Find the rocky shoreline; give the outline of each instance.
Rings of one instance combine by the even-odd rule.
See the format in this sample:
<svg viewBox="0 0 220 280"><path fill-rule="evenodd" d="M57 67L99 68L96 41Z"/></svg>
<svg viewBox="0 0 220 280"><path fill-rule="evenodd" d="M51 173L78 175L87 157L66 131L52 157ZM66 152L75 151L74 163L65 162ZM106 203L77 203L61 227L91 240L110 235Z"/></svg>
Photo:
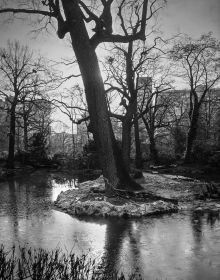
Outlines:
<svg viewBox="0 0 220 280"><path fill-rule="evenodd" d="M104 191L104 181L102 176L93 181L88 181L80 184L78 189L61 192L54 204L56 208L69 214L75 216L106 217L115 217L138 218L150 215L170 213L180 211L178 210L213 211L220 211L220 199L214 199L203 200L195 198L201 191L204 185L202 182L181 176L154 174L144 173L144 177L139 182L144 188L143 192L136 193L135 197L130 197L126 193L123 197L117 196L113 198L106 198Z"/></svg>

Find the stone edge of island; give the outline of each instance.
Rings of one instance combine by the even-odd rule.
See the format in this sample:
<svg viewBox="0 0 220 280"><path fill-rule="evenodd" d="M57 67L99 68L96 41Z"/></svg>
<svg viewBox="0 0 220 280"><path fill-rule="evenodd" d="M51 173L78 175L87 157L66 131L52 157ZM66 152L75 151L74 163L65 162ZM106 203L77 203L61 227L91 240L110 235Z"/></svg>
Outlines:
<svg viewBox="0 0 220 280"><path fill-rule="evenodd" d="M109 202L104 199L100 201L93 199L88 199L88 193L95 190L95 193L104 192L104 181L102 176L97 179L93 181L88 181L81 183L79 189L68 190L59 194L54 204L56 208L69 214L75 216L105 217L114 217L135 218L142 217L150 215L158 214L162 214L176 212L179 210L178 205L174 204L174 203L161 200L143 203L137 202L130 200L121 205L116 205Z"/></svg>

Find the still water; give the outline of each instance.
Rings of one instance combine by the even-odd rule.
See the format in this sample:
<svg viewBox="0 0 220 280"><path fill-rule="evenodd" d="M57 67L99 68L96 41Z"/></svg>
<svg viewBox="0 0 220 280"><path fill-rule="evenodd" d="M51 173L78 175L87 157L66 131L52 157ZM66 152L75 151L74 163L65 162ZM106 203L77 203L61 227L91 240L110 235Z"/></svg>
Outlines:
<svg viewBox="0 0 220 280"><path fill-rule="evenodd" d="M26 245L30 247L51 249L60 248L65 251L73 251L77 254L85 253L92 257L105 262L110 269L114 268L129 274L135 270L141 273L144 279L178 279L205 280L220 279L220 217L214 213L206 213L200 214L192 213L165 215L161 217L152 217L139 220L114 219L106 220L79 220L52 208L52 203L61 191L77 187L78 180L67 176L60 176L43 171L38 171L29 175L25 175L6 182L0 182L0 243L9 249L13 244L22 246Z"/></svg>

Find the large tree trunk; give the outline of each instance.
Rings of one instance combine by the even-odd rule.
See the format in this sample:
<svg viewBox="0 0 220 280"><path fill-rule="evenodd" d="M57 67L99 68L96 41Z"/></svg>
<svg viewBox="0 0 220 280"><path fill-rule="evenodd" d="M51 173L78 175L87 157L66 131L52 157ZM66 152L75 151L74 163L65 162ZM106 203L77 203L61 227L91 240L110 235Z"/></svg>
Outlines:
<svg viewBox="0 0 220 280"><path fill-rule="evenodd" d="M142 117L142 119L144 123L149 137L150 145L150 159L155 163L159 162L158 161L158 152L156 147L155 138L155 134L154 127L148 124L147 119L146 121L145 117Z"/></svg>
<svg viewBox="0 0 220 280"><path fill-rule="evenodd" d="M135 151L136 149L135 164L137 169L141 169L143 166L142 156L141 151L140 139L139 130L139 126L138 119L135 113L134 120L134 124L135 140Z"/></svg>
<svg viewBox="0 0 220 280"><path fill-rule="evenodd" d="M20 149L20 129L19 124L17 128L16 142L16 148L18 152Z"/></svg>
<svg viewBox="0 0 220 280"><path fill-rule="evenodd" d="M192 152L193 145L197 135L198 124L199 114L199 107L194 107L193 113L192 114L191 121L187 137L186 144L186 149L184 158L184 162L187 163L191 162Z"/></svg>
<svg viewBox="0 0 220 280"><path fill-rule="evenodd" d="M75 156L75 140L74 135L73 122L71 124L72 141L72 154L74 158Z"/></svg>
<svg viewBox="0 0 220 280"><path fill-rule="evenodd" d="M158 163L158 152L156 146L155 139L153 131L152 133L149 133L150 147L150 158L154 163Z"/></svg>
<svg viewBox="0 0 220 280"><path fill-rule="evenodd" d="M24 136L23 134L24 138L24 150L27 151L28 149L28 124L27 119L24 115L23 121L24 123L23 122L24 128L24 132L23 130Z"/></svg>
<svg viewBox="0 0 220 280"><path fill-rule="evenodd" d="M130 160L131 142L131 134L132 122L134 111L134 102L130 101L130 102L128 105L126 114L124 117L122 124L122 155L126 170L128 171L126 172L130 172Z"/></svg>
<svg viewBox="0 0 220 280"><path fill-rule="evenodd" d="M130 119L128 120L125 119L122 124L122 152L123 160L125 164L125 167L128 173L130 170L130 158L131 140L131 121Z"/></svg>
<svg viewBox="0 0 220 280"><path fill-rule="evenodd" d="M103 175L106 181L106 193L111 194L115 188L119 188L123 186L125 188L130 186L125 185L133 182L130 178L128 173L125 172L125 168L119 155L119 150L115 141L108 113L107 104L105 96L104 86L95 50L91 45L87 31L83 20L81 11L78 5L78 1L66 0L62 0L65 15L70 33L73 49L77 58L84 85L90 118L94 139L98 149L101 164L103 171ZM139 188L135 183L131 186Z"/></svg>
<svg viewBox="0 0 220 280"><path fill-rule="evenodd" d="M16 126L15 123L16 119L15 112L15 105L12 105L10 112L10 121L9 138L9 147L8 152L7 167L10 168L14 168L14 156L15 138L15 130Z"/></svg>

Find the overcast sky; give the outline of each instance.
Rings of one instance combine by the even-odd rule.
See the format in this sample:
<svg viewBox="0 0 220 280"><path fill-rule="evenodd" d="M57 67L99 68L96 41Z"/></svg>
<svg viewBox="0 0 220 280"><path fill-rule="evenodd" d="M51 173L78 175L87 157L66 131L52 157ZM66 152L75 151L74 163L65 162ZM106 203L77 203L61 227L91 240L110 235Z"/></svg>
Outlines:
<svg viewBox="0 0 220 280"><path fill-rule="evenodd" d="M164 32L165 37L170 37L175 34L180 33L185 33L193 37L198 38L202 33L206 33L212 31L214 36L220 40L220 0L167 0L167 6L162 10L160 12L158 19L161 30ZM38 37L33 39L33 34L29 33L33 28L24 21L16 21L12 24L0 24L0 47L6 45L8 39L12 40L16 39L20 40L22 44L27 44L32 48L38 50L46 57L58 60L64 57L69 56L69 57L73 56L73 52L65 41L58 39L55 32L53 32L48 36L47 32L42 32Z"/></svg>
<svg viewBox="0 0 220 280"><path fill-rule="evenodd" d="M194 37L199 37L199 35L205 32L213 31L215 37L220 38L220 0L168 0L167 5L164 10L160 10L159 19L159 23L165 35L168 36L181 32L186 33ZM32 35L28 32L33 28L27 25L27 22L16 21L14 24L0 26L0 40L1 46L5 44L8 39L18 39L34 48L42 51L44 55L51 57L62 57L64 44L63 40L59 40L54 31L49 37L43 32L37 39L33 39L33 33ZM66 49L64 53L68 53ZM71 50L69 52L71 55Z"/></svg>
<svg viewBox="0 0 220 280"><path fill-rule="evenodd" d="M179 32L186 33L194 37L198 37L200 34L210 32L208 31L213 31L214 36L220 39L220 0L168 0L168 3L166 7L161 13L161 20L164 25L161 26L165 33L175 33Z"/></svg>

